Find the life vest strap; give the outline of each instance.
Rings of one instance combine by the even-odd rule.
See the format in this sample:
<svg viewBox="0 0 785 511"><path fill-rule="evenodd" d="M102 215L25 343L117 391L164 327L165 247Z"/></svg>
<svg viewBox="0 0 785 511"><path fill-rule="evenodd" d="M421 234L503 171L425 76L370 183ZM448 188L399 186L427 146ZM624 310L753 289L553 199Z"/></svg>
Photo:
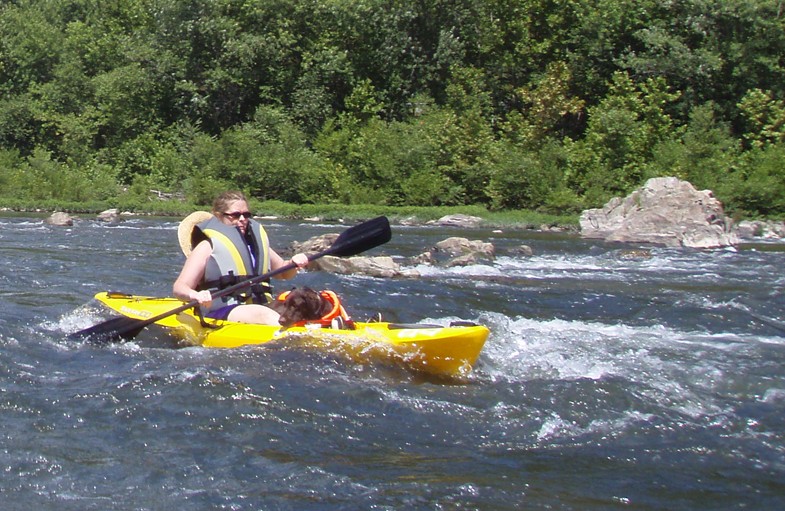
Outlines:
<svg viewBox="0 0 785 511"><path fill-rule="evenodd" d="M196 316L197 315L200 321L200 325L204 328L213 329L217 329L221 327L212 323L209 323L205 320L201 306L196 305L193 309Z"/></svg>
<svg viewBox="0 0 785 511"><path fill-rule="evenodd" d="M270 282L260 282L252 285L246 290L239 291L232 296L243 302L253 299L253 303L268 304L271 300L273 290ZM248 276L239 276L232 274L223 276L215 280L204 282L204 288L221 290L234 285L245 280L252 278Z"/></svg>

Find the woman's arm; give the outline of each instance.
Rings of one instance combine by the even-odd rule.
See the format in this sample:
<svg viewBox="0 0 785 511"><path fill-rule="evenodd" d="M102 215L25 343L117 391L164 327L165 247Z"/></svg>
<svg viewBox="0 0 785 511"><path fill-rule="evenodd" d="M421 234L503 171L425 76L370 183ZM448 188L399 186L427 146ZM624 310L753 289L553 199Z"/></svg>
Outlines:
<svg viewBox="0 0 785 511"><path fill-rule="evenodd" d="M201 281L203 277L208 259L212 253L212 247L209 241L205 240L196 245L188 257L178 277L173 285L173 292L176 297L184 301L198 300L201 305L210 305L212 298L209 290L197 291L197 287Z"/></svg>

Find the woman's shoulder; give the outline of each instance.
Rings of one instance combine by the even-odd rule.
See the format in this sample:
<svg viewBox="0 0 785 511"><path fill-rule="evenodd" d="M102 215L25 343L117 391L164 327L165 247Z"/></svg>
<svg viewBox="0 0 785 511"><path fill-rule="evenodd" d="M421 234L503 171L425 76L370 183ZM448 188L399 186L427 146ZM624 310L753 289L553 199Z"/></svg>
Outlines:
<svg viewBox="0 0 785 511"><path fill-rule="evenodd" d="M209 239L203 239L194 247L191 253L191 257L202 257L207 258L212 252L212 245Z"/></svg>

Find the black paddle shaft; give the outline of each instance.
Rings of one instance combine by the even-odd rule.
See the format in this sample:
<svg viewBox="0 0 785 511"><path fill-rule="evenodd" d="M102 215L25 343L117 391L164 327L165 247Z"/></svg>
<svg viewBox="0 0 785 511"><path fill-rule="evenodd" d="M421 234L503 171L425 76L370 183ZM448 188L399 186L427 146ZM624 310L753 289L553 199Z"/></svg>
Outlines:
<svg viewBox="0 0 785 511"><path fill-rule="evenodd" d="M333 244L324 251L308 256L309 262L327 255L346 257L358 254L388 242L392 238L388 218L381 216L349 228L342 232ZM198 300L192 300L167 312L142 320L122 316L113 318L83 330L69 334L68 338L72 340L81 340L90 339L102 342L110 342L117 339L132 339L145 327L167 317L180 313L199 304ZM217 298L229 295L248 288L258 283L295 268L296 264L292 262L272 271L240 282L232 286L219 290L212 294L213 298Z"/></svg>

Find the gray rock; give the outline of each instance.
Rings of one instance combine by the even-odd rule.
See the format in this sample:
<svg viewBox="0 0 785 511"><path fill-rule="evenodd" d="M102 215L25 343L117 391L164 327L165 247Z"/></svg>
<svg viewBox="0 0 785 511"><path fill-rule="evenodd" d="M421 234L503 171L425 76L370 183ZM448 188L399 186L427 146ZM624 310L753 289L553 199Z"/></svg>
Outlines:
<svg viewBox="0 0 785 511"><path fill-rule="evenodd" d="M348 274L352 275L359 274L373 277L390 278L405 276L410 277L414 277L419 274L411 270L404 271L390 256L376 256L372 257L356 256L347 258L343 258L330 256L326 256L310 263L309 269L324 271L339 274Z"/></svg>
<svg viewBox="0 0 785 511"><path fill-rule="evenodd" d="M110 223L119 222L120 218L118 210L119 209L113 208L104 211L98 214L97 219L100 221Z"/></svg>
<svg viewBox="0 0 785 511"><path fill-rule="evenodd" d="M409 259L405 263L415 265L420 264L435 265L440 263L447 267L474 264L481 260L493 260L495 256L495 247L490 243L458 237L451 237L439 242L435 247L415 257ZM344 258L326 256L309 263L308 270L322 271L340 274L357 274L384 278L407 277L417 277L421 275L416 270L404 268L388 256L359 256ZM333 244L338 235L333 233L313 237L303 243L293 242L288 250L281 252L282 256L286 257L299 252L310 254L324 251Z"/></svg>
<svg viewBox="0 0 785 511"><path fill-rule="evenodd" d="M427 251L422 253L417 256L410 258L408 262L413 265L417 265L421 264L428 265L433 265L436 263L436 259L432 251Z"/></svg>
<svg viewBox="0 0 785 511"><path fill-rule="evenodd" d="M479 261L477 255L473 253L469 253L471 254L466 254L455 257L446 262L445 267L461 267L473 265L478 264Z"/></svg>
<svg viewBox="0 0 785 511"><path fill-rule="evenodd" d="M72 217L68 214L64 212L55 212L50 215L45 221L46 224L56 226L72 226L74 222Z"/></svg>
<svg viewBox="0 0 785 511"><path fill-rule="evenodd" d="M618 254L618 259L629 260L643 260L653 258L651 250L641 249L630 249L628 250L621 250Z"/></svg>
<svg viewBox="0 0 785 511"><path fill-rule="evenodd" d="M491 260L495 258L495 247L490 243L477 240L470 240L460 237L451 237L437 243L435 247L435 252L441 252L454 257L472 254L482 258Z"/></svg>
<svg viewBox="0 0 785 511"><path fill-rule="evenodd" d="M740 238L745 239L753 240L757 238L770 239L780 239L785 237L785 222L766 221L754 220L741 221L738 225L738 234Z"/></svg>
<svg viewBox="0 0 785 511"><path fill-rule="evenodd" d="M461 214L455 214L451 215L447 215L442 217L435 222L436 225L448 227L475 228L479 226L482 221L483 220L479 217Z"/></svg>
<svg viewBox="0 0 785 511"><path fill-rule="evenodd" d="M451 237L437 243L430 251L432 259L430 264L437 264L441 261L444 267L465 266L479 263L481 261L493 261L495 258L495 248L493 244L479 240L471 240L461 237ZM445 257L440 257L445 255L448 260L444 261Z"/></svg>
<svg viewBox="0 0 785 511"><path fill-rule="evenodd" d="M580 218L581 236L588 238L599 238L611 242L629 242L658 244L673 247L713 248L736 245L739 239L731 220L725 216L722 205L713 195L711 191L698 191L689 183L673 177L651 179L642 187L625 198L614 198L602 208L587 210L582 213Z"/></svg>
<svg viewBox="0 0 785 511"><path fill-rule="evenodd" d="M283 250L279 251L279 254L286 259L297 253L313 254L327 250L335 242L339 236L336 232L322 235L315 236L301 243L296 241L291 243L289 247ZM313 262L308 265L308 269L314 269L314 264Z"/></svg>
<svg viewBox="0 0 785 511"><path fill-rule="evenodd" d="M518 247L511 250L510 252L511 254L523 257L529 257L533 256L533 249L529 245L523 244Z"/></svg>
<svg viewBox="0 0 785 511"><path fill-rule="evenodd" d="M309 263L307 269L313 271L322 271L339 274L352 274L365 275L374 277L391 278L404 276L409 277L415 277L419 274L413 270L404 270L390 256L357 256L345 258L330 256L325 256ZM324 251L333 244L339 235L334 233L330 233L313 237L303 243L293 242L289 249L280 255L287 257L295 253L301 253L312 254Z"/></svg>

